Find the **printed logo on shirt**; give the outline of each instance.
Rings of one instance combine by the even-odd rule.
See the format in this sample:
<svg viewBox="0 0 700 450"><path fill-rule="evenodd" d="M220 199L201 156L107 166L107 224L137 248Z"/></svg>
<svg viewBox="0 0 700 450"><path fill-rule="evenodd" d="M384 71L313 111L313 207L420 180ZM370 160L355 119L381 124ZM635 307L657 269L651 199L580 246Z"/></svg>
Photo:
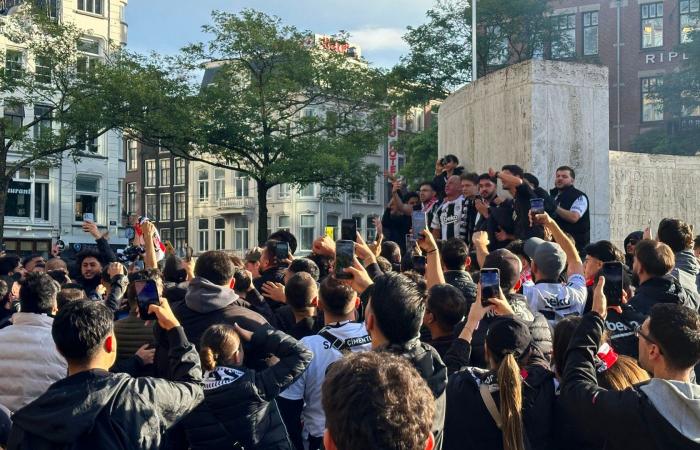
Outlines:
<svg viewBox="0 0 700 450"><path fill-rule="evenodd" d="M203 389L208 390L215 389L219 387L233 383L244 375L244 372L236 369L225 367L217 367L215 370L206 372L204 376L204 382Z"/></svg>
<svg viewBox="0 0 700 450"><path fill-rule="evenodd" d="M569 298L560 298L557 296L550 297L544 297L544 301L549 308L557 310L560 309L564 309L570 307L571 303Z"/></svg>
<svg viewBox="0 0 700 450"><path fill-rule="evenodd" d="M611 332L611 339L616 339L620 338L627 337L634 335L634 328L641 325L638 321L630 321L627 323L619 321L615 322L609 321L605 321L606 328Z"/></svg>

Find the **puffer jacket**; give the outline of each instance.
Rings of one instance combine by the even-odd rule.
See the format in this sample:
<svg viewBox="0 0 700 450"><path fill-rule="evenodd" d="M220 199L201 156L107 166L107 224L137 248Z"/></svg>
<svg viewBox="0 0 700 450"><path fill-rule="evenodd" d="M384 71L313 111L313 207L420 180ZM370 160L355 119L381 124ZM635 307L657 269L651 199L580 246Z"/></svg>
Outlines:
<svg viewBox="0 0 700 450"><path fill-rule="evenodd" d="M0 403L12 411L15 411L34 400L47 390L51 384L67 376L67 364L64 358L57 352L51 333L53 318L45 314L25 313L20 312L13 315L13 325L0 330L0 389Z"/></svg>
<svg viewBox="0 0 700 450"><path fill-rule="evenodd" d="M114 332L117 339L117 360L125 360L131 358L142 345L147 344L153 344L154 340L153 327L154 325L152 321L145 321L139 318L135 312L131 312L126 318L119 320L114 323Z"/></svg>
<svg viewBox="0 0 700 450"><path fill-rule="evenodd" d="M461 291L467 301L467 312L476 299L477 287L469 273L462 270L447 270L444 274L446 284L450 284Z"/></svg>
<svg viewBox="0 0 700 450"><path fill-rule="evenodd" d="M312 353L300 342L281 332L268 329L260 329L253 334L251 346L263 352L273 354L280 359L277 364L261 371L249 370L243 367L233 367L219 366L204 375L204 389L205 399L183 422L191 450L226 449L236 448L234 444L246 449L293 449L290 442L275 400L278 394L287 387L306 370L312 358Z"/></svg>
<svg viewBox="0 0 700 450"><path fill-rule="evenodd" d="M683 305L697 311L698 305L688 291L682 287L678 281L670 276L652 278L641 284L636 291L634 296L630 299L629 303L635 310L644 315L649 315L652 307L658 303L673 303Z"/></svg>

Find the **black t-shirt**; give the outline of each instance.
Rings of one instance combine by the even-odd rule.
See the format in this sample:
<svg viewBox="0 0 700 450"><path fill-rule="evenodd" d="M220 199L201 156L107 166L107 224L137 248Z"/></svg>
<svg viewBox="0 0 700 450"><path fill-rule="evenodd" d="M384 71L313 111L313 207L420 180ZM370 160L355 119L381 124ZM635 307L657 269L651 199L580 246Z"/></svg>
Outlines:
<svg viewBox="0 0 700 450"><path fill-rule="evenodd" d="M628 305L622 305L622 314L613 310L609 310L605 323L606 328L610 337L610 342L614 350L619 354L630 356L636 360L638 357L638 340L635 336L634 329L642 324L647 316L637 311L632 307Z"/></svg>

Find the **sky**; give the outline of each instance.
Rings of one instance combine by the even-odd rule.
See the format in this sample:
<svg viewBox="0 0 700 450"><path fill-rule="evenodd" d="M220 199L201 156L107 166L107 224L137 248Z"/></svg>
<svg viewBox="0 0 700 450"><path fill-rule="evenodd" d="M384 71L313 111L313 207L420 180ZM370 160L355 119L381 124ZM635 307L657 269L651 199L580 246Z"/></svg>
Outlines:
<svg viewBox="0 0 700 450"><path fill-rule="evenodd" d="M253 8L280 17L285 24L293 25L301 30L309 30L319 34L333 34L342 29L351 33L350 42L360 45L364 57L375 66L389 68L399 61L400 56L408 52L407 44L400 38L406 31L407 26L417 26L425 21L425 13L433 4L434 0L256 0L129 0L126 15L128 26L128 47L132 50L144 53L154 51L164 54L175 54L184 44L206 40L207 36L201 32L201 26L210 22L210 12L214 10L236 12L246 8Z"/></svg>

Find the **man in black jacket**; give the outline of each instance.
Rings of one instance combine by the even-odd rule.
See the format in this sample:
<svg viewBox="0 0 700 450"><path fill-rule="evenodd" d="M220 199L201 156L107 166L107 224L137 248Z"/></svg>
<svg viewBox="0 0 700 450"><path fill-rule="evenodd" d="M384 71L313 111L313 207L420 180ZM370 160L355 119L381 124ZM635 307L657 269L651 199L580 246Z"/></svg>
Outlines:
<svg viewBox="0 0 700 450"><path fill-rule="evenodd" d="M98 300L102 300L101 296L97 293L97 288L101 283L101 276L103 265L116 261L116 257L107 240L100 232L95 222L83 222L83 231L92 235L95 239L97 247L86 249L79 253L76 258L78 275L75 277L75 281L83 286L88 298Z"/></svg>
<svg viewBox="0 0 700 450"><path fill-rule="evenodd" d="M525 240L532 237L544 238L544 231L542 226L538 224L531 224L530 219L530 200L537 197L532 187L524 181L523 177L525 173L523 169L516 165L505 165L500 172L494 172L493 169L489 169L489 174L498 178L501 180L502 187L510 193L513 199L511 202L505 202L499 207L503 207L507 203L511 203L513 221L515 225L514 230L512 235L505 232L496 233L496 239L501 242L509 242L516 239Z"/></svg>
<svg viewBox="0 0 700 450"><path fill-rule="evenodd" d="M589 203L587 195L574 187L575 177L575 173L574 169L568 166L562 166L556 169L555 178L555 188L550 192L556 204L556 214L554 217L557 223L563 231L572 235L575 241L577 249L581 253L590 242L590 224Z"/></svg>
<svg viewBox="0 0 700 450"><path fill-rule="evenodd" d="M281 303L270 299L263 286L267 283L279 283L284 284L284 273L289 264L289 259L280 260L276 256L276 247L278 243L283 241L271 240L266 242L262 249L259 269L261 275L253 281L255 289L265 297L270 307L274 310L280 307Z"/></svg>
<svg viewBox="0 0 700 450"><path fill-rule="evenodd" d="M674 304L657 304L650 310L650 316L635 333L639 336L639 360L642 367L653 374L652 380L621 391L609 391L598 387L594 358L597 353L605 327L604 322L608 312L607 303L603 290L605 281L602 276L595 290L592 311L586 314L571 341L567 355L560 400L571 416L587 434L606 441L605 449L666 450L681 450L700 449L700 387L690 382L690 376L694 366L700 361L700 317L697 312L683 306Z"/></svg>
<svg viewBox="0 0 700 450"><path fill-rule="evenodd" d="M155 314L170 343L170 381L145 377L133 378L125 374L113 374L107 371L116 361L117 344L113 331L113 313L102 304L86 300L71 302L64 306L55 318L52 333L57 349L68 361L68 376L52 385L43 395L15 413L8 448L14 450L56 450L70 448L75 450L110 449L158 449L164 432L198 405L202 398L200 362L193 345L188 342L182 328L170 309L167 301L163 299L160 305L151 305L148 311Z"/></svg>
<svg viewBox="0 0 700 450"><path fill-rule="evenodd" d="M444 243L441 249L441 255L446 271L444 272L445 282L455 287L461 291L467 302L467 309L464 313L468 312L470 305L475 301L476 295L476 285L473 281L470 274L466 270L471 263L468 248L464 241L458 238L451 238Z"/></svg>

